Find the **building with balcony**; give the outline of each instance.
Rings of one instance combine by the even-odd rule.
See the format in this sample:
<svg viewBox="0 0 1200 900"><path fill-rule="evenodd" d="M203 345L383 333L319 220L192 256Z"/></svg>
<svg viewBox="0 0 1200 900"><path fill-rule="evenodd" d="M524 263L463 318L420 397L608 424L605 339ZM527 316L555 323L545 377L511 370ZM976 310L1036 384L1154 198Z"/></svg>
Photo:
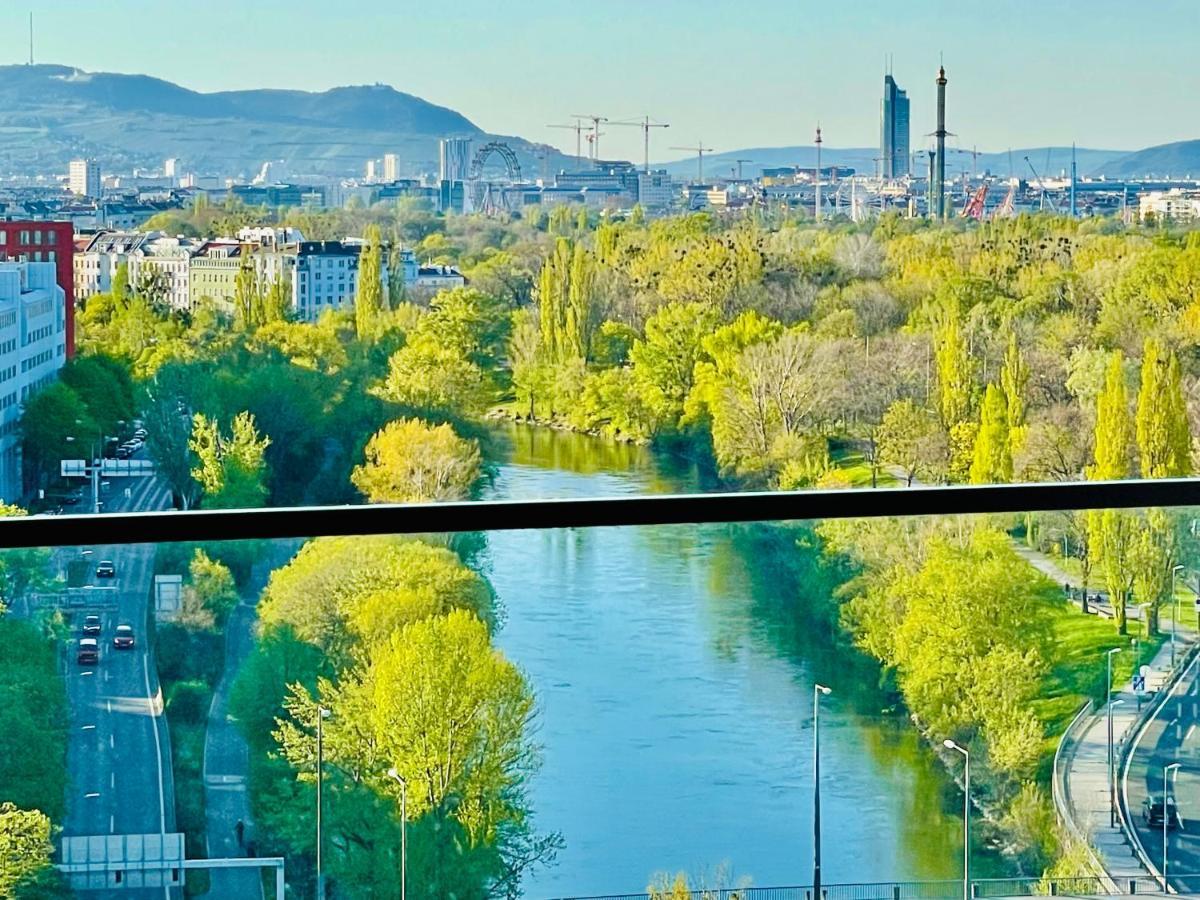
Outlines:
<svg viewBox="0 0 1200 900"><path fill-rule="evenodd" d="M199 250L203 242L182 236L170 236L154 233L128 254L129 284L136 288L154 275L160 276L163 295L160 299L172 310L187 311L191 309L191 295L189 285L191 257Z"/></svg>
<svg viewBox="0 0 1200 900"><path fill-rule="evenodd" d="M0 262L0 499L9 503L18 502L23 496L20 445L20 413L22 404L33 394L54 380L67 359L69 310L66 300L67 294L58 282L57 266L51 262L9 262Z"/></svg>

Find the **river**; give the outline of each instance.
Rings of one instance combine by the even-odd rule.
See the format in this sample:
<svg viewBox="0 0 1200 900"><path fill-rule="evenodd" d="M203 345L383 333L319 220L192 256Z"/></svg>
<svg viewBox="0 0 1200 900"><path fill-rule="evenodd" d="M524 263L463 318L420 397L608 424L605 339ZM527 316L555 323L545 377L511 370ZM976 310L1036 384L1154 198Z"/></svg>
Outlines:
<svg viewBox="0 0 1200 900"><path fill-rule="evenodd" d="M656 872L725 873L725 884L781 885L810 883L812 872L812 698L815 679L834 689L821 703L823 879L826 883L961 877L961 796L903 716L886 710L874 668L804 626L805 588L749 549L744 526L707 525L491 533L482 560L504 612L497 645L526 672L537 694L543 765L529 786L537 830L561 832L566 844L555 864L526 878L525 896L537 898L643 891ZM496 430L500 464L488 498L537 498L689 492L704 489L695 470L647 449L609 443L578 435L513 426Z"/></svg>

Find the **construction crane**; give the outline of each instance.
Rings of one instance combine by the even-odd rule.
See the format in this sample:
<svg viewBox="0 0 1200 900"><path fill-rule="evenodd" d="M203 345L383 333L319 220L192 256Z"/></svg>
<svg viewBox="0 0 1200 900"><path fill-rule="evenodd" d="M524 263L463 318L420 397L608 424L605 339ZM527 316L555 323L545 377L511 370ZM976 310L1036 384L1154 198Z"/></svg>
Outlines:
<svg viewBox="0 0 1200 900"><path fill-rule="evenodd" d="M590 149L593 155L593 159L598 158L599 152L599 139L600 135L599 128L600 123L609 121L607 117L591 114L570 114L574 118L584 120L589 120L593 123L592 132L592 136L590 140Z"/></svg>
<svg viewBox="0 0 1200 900"><path fill-rule="evenodd" d="M1016 189L1016 182L1014 181L1001 204L993 213L992 219L1003 218L1011 218L1015 216L1015 209L1014 205Z"/></svg>
<svg viewBox="0 0 1200 900"><path fill-rule="evenodd" d="M640 127L643 131L644 149L644 170L648 175L650 171L650 153L649 149L650 139L650 129L655 128L668 128L670 124L653 121L648 115L639 120L627 120L610 122L611 125Z"/></svg>
<svg viewBox="0 0 1200 900"><path fill-rule="evenodd" d="M607 133L595 131L587 134L586 139L589 145L589 157L594 162L598 160L598 152L599 138Z"/></svg>
<svg viewBox="0 0 1200 900"><path fill-rule="evenodd" d="M578 162L582 163L582 135L584 118L577 118L575 124L571 125L553 124L548 125L549 128L574 130L576 136L576 157Z"/></svg>
<svg viewBox="0 0 1200 900"><path fill-rule="evenodd" d="M755 162L751 159L735 159L737 175L737 180L739 181L743 180L743 164Z"/></svg>
<svg viewBox="0 0 1200 900"><path fill-rule="evenodd" d="M985 203L989 185L985 184L976 190L965 205L960 215L962 218L973 218L980 221L984 218Z"/></svg>
<svg viewBox="0 0 1200 900"><path fill-rule="evenodd" d="M1049 201L1052 212L1058 212L1057 207L1052 197L1048 196L1047 190L1041 178L1027 155L1024 158L1034 176L1034 178L1041 191L1042 208L1044 209L1045 203Z"/></svg>
<svg viewBox="0 0 1200 900"><path fill-rule="evenodd" d="M705 153L712 153L712 148L707 148L703 146L702 140L698 145L694 147L674 146L669 149L675 150L695 152L698 158L698 176L697 183L703 183L703 160Z"/></svg>
<svg viewBox="0 0 1200 900"><path fill-rule="evenodd" d="M948 152L951 152L971 156L972 160L972 179L978 178L977 167L977 160L980 154L975 146L969 150L958 148L948 148Z"/></svg>

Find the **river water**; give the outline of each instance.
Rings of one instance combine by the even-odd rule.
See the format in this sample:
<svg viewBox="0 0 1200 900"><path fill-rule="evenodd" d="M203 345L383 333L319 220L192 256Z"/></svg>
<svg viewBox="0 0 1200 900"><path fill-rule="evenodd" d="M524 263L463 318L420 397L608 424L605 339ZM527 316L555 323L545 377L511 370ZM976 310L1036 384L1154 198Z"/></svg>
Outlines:
<svg viewBox="0 0 1200 900"><path fill-rule="evenodd" d="M525 895L534 898L643 891L656 872L725 873L726 884L782 885L810 883L812 872L812 701L814 680L834 688L821 704L821 753L823 880L827 883L961 877L961 796L903 717L886 709L874 668L805 626L803 613L814 598L770 560L750 550L745 526L710 525L490 533L483 561L505 613L497 644L526 672L537 694L543 765L529 787L537 830L561 832L566 844L555 864L526 878ZM570 434L513 426L496 430L501 464L488 498L611 496L702 490L701 479L684 465L649 451Z"/></svg>

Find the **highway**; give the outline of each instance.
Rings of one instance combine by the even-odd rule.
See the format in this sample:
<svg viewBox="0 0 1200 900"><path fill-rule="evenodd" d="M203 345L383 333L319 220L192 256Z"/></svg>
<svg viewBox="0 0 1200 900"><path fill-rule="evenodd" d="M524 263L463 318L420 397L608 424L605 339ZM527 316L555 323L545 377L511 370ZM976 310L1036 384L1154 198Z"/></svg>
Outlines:
<svg viewBox="0 0 1200 900"><path fill-rule="evenodd" d="M104 608L98 665L80 665L75 659L83 614L92 610L70 611L71 640L67 644L65 667L70 714L67 813L63 836L174 833L174 802L168 737L155 665L145 637L156 547L152 545L82 547L91 550L89 582L98 586L115 585L115 602ZM153 478L114 478L102 497L106 511L163 509L170 505L169 490ZM107 898L170 897L173 892L166 888L122 887L109 890L89 890L80 896ZM136 643L132 650L115 650L111 642L117 623L132 624ZM95 563L112 559L116 569L116 579L95 577Z"/></svg>
<svg viewBox="0 0 1200 900"><path fill-rule="evenodd" d="M1130 819L1156 871L1161 871L1163 858L1162 825L1149 827L1142 816L1143 803L1149 795L1162 796L1165 766L1179 761L1180 766L1173 790L1183 822L1182 829L1168 832L1168 879L1172 888L1180 892L1200 892L1200 726L1200 656L1185 673L1172 695L1144 731L1130 758L1124 781Z"/></svg>

